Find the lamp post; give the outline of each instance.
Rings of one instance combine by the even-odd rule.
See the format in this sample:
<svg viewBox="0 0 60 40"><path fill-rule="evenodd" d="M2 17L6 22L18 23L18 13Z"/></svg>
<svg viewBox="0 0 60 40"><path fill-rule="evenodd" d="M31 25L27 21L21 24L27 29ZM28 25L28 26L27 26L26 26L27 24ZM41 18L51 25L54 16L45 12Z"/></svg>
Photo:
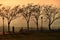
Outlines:
<svg viewBox="0 0 60 40"><path fill-rule="evenodd" d="M42 28L43 26L43 17L41 17L41 31L44 29Z"/></svg>
<svg viewBox="0 0 60 40"><path fill-rule="evenodd" d="M3 20L3 36L5 34L4 29L4 17L2 18Z"/></svg>

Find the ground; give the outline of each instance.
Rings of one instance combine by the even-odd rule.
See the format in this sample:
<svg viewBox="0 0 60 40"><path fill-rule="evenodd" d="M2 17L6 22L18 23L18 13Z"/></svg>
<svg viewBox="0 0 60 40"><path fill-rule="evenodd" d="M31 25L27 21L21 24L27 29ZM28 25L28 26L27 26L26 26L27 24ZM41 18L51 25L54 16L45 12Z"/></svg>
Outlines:
<svg viewBox="0 0 60 40"><path fill-rule="evenodd" d="M0 35L0 40L60 40L60 32L31 32L29 33L24 33L12 34Z"/></svg>

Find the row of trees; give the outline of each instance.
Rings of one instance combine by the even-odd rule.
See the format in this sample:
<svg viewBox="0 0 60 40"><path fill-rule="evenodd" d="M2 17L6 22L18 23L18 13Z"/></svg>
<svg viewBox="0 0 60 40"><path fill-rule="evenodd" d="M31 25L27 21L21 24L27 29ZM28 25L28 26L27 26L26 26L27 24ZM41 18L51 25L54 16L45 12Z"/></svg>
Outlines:
<svg viewBox="0 0 60 40"><path fill-rule="evenodd" d="M21 7L18 5L12 8L11 7L5 8L7 7L2 7L0 9L0 16L2 17L3 23L3 33L4 31L4 19L5 17L8 21L8 32L10 32L10 25L11 21L21 16L17 16L20 14L25 18L27 23L27 28L29 32L29 25L30 19L34 19L35 18L34 22L36 23L37 29L38 30L39 30L38 25L38 21L40 16L43 15L45 18L46 16L46 18L49 22L49 26L48 24L49 30L51 30L51 26L55 20L59 19L60 17L60 8L54 7L49 5L43 6L38 5L28 4L27 6L23 6ZM2 4L0 4L0 6L2 6ZM36 20L36 21L35 22L35 20Z"/></svg>

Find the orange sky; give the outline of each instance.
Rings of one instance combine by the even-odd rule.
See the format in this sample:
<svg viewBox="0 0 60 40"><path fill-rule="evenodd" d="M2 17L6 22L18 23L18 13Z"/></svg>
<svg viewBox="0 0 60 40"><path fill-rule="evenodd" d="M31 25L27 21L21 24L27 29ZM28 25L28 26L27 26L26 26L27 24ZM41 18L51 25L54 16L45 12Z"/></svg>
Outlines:
<svg viewBox="0 0 60 40"><path fill-rule="evenodd" d="M45 4L43 5L47 4L45 5L50 4L50 5L53 4L54 6L58 6L59 8L60 4L60 0L0 0L0 4L1 3L5 5L16 5L21 4L19 5L23 4L21 5L31 3L37 4L41 4L39 5L43 4L41 5Z"/></svg>

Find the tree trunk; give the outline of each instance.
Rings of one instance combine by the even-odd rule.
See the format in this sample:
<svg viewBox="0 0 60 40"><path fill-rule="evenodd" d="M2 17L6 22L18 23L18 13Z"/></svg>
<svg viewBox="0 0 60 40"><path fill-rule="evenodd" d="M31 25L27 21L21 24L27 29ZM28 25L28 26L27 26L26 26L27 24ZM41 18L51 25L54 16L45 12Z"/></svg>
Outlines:
<svg viewBox="0 0 60 40"><path fill-rule="evenodd" d="M29 21L27 21L27 28L29 32Z"/></svg>
<svg viewBox="0 0 60 40"><path fill-rule="evenodd" d="M10 22L8 22L8 31L10 34Z"/></svg>
<svg viewBox="0 0 60 40"><path fill-rule="evenodd" d="M50 22L52 21L49 21L49 25L47 26L49 26L49 30L51 30L51 26Z"/></svg>
<svg viewBox="0 0 60 40"><path fill-rule="evenodd" d="M39 30L38 25L38 19L36 24L37 26L37 32Z"/></svg>
<svg viewBox="0 0 60 40"><path fill-rule="evenodd" d="M15 29L13 25L12 29L13 33L15 33Z"/></svg>
<svg viewBox="0 0 60 40"><path fill-rule="evenodd" d="M3 36L5 34L4 29L4 17L2 18L3 20Z"/></svg>

